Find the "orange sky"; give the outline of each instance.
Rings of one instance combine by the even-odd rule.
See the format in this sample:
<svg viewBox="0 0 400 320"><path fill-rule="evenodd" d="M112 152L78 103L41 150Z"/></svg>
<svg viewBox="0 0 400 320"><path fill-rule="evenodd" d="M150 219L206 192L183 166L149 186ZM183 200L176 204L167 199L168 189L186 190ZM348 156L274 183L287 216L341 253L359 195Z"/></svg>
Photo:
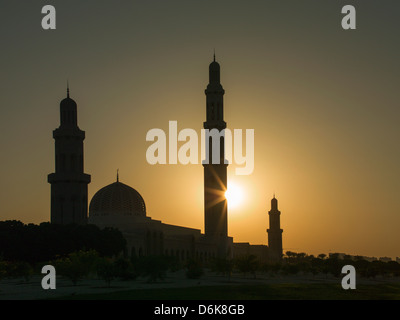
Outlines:
<svg viewBox="0 0 400 320"><path fill-rule="evenodd" d="M340 28L341 4L306 4L288 1L285 5L270 1L255 1L246 6L236 1L189 3L181 1L153 4L122 3L115 7L109 2L54 2L57 12L57 31L40 30L40 12L34 4L22 5L6 0L7 10L2 10L0 33L3 39L0 108L1 179L0 186L1 220L12 219L37 223L50 220L50 188L46 175L54 171L54 143L51 132L59 125L59 103L65 96L66 79L70 80L71 96L78 104L78 125L86 131L85 150L85 172L93 175L89 190L89 198L102 187L115 181L118 167L121 181L138 190L145 199L148 216L165 222L204 230L203 203L203 171L201 165L149 165L146 161L146 132L154 127L168 130L168 121L178 120L178 130L191 127L200 133L205 116L205 90L208 80L208 68L214 48L221 67L221 81L225 91L225 119L230 129L255 129L255 170L250 176L235 176L233 165L228 168L229 179L242 187L245 196L241 205L229 211L229 234L235 241L266 245L270 200L275 192L279 202L284 250L314 254L334 252L372 256L400 256L400 171L398 85L400 47L397 39L400 23L395 13L400 4L387 1L387 6L378 6L373 0L357 4L358 30L346 32Z"/></svg>

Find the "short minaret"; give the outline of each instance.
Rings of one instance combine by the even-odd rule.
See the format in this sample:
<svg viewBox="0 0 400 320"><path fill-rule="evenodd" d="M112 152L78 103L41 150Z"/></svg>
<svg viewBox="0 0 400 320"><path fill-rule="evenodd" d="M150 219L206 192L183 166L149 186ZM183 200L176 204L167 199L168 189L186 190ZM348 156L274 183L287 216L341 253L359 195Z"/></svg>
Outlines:
<svg viewBox="0 0 400 320"><path fill-rule="evenodd" d="M77 105L75 101L69 97L69 88L67 88L67 98L63 99L60 104L60 126L53 131L53 137L55 141L55 173L48 174L48 181L51 185L51 223L60 224L84 224L87 222L88 202L88 185L91 180L91 176L84 173L84 155L83 142L85 138L85 132L79 129L77 122Z"/></svg>
<svg viewBox="0 0 400 320"><path fill-rule="evenodd" d="M225 161L224 137L220 136L219 141L214 141L210 135L208 142L209 151L206 155L206 163L203 162L204 172L204 193L205 235L215 243L218 244L218 256L222 258L226 258L227 250L226 246L228 233L227 226L227 201L225 197L225 193L227 188L227 165ZM205 91L206 97L206 120L203 125L205 129L212 130L214 129L220 132L226 128L226 124L223 113L223 97L225 92L220 82L220 64L216 62L214 53L214 59L209 66L209 83ZM219 163L213 163L212 155L213 143L220 143Z"/></svg>
<svg viewBox="0 0 400 320"><path fill-rule="evenodd" d="M278 202L274 195L273 199L271 201L271 209L268 214L269 214L269 229L267 229L268 237L269 257L271 261L278 261L282 259L283 252L282 245L282 237L283 229L280 228L280 216L281 212L278 209Z"/></svg>

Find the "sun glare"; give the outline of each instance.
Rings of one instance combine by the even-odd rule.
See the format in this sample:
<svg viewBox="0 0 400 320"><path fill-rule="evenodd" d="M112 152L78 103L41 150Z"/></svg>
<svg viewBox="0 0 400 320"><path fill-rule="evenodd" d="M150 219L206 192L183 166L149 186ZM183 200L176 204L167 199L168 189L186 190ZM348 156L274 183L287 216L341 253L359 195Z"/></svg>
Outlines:
<svg viewBox="0 0 400 320"><path fill-rule="evenodd" d="M230 208L235 208L240 205L243 199L243 191L241 188L241 187L234 183L228 183L228 188L226 192L225 191L225 196L227 200L229 209Z"/></svg>

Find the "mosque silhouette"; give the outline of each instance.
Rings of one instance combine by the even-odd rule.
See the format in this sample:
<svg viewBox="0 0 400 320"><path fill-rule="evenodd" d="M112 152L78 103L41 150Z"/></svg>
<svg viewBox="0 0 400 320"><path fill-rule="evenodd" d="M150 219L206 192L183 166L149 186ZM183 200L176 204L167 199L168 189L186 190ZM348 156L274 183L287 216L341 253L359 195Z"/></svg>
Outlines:
<svg viewBox="0 0 400 320"><path fill-rule="evenodd" d="M55 173L48 174L48 181L51 185L51 224L94 224L101 228L110 227L120 229L127 242L124 254L128 256L140 256L159 255L174 256L182 262L194 257L206 263L215 258L234 258L253 254L262 262L275 262L282 259L282 230L280 226L280 215L277 199L273 197L269 213L268 245L252 245L248 243L236 243L228 234L228 225L227 221L228 209L225 193L227 185L227 165L222 161L225 157L223 136L220 141L221 149L220 156L222 160L219 164L208 163L203 165L204 173L204 210L205 232L201 234L201 230L162 223L147 216L145 202L142 196L133 188L119 181L118 172L116 181L100 189L91 199L88 213L88 186L92 177L84 172L84 153L83 142L86 134L77 125L77 103L72 99L67 85L67 97L60 102L60 126L52 132L55 143ZM225 92L220 82L220 64L215 60L215 56L209 67L209 83L205 91L206 99L206 120L203 125L205 129L216 129L220 131L227 127L223 115L223 97ZM209 147L212 151L212 140L210 139Z"/></svg>

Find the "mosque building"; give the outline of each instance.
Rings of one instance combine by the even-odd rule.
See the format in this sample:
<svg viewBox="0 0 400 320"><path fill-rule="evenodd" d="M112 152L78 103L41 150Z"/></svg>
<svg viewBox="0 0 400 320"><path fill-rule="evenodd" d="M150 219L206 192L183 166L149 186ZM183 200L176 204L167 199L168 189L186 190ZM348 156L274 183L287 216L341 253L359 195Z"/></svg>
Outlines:
<svg viewBox="0 0 400 320"><path fill-rule="evenodd" d="M282 257L282 230L280 226L280 215L277 199L273 197L269 214L268 245L252 245L248 243L235 243L228 233L228 213L225 193L227 186L227 166L225 160L223 135L220 139L220 160L218 164L212 163L212 152L208 152L209 164L203 163L204 177L204 233L197 229L167 224L147 216L145 201L137 190L119 181L118 172L116 181L102 188L93 195L88 209L88 186L92 177L84 172L83 142L85 138L85 132L78 127L77 118L77 104L69 95L69 91L67 87L67 97L60 102L60 126L52 132L55 143L55 173L48 174L48 181L51 185L51 223L62 224L83 224L87 223L94 224L101 228L112 227L119 229L127 241L125 255L130 256L164 255L177 257L181 262L191 258L196 258L206 262L214 258L233 258L248 255L256 255L260 261L268 262L279 261ZM223 97L225 92L220 82L220 64L214 59L209 66L209 83L205 91L206 99L206 120L203 125L204 129L216 129L220 131L226 128L223 113ZM208 150L212 150L213 141L210 137Z"/></svg>

